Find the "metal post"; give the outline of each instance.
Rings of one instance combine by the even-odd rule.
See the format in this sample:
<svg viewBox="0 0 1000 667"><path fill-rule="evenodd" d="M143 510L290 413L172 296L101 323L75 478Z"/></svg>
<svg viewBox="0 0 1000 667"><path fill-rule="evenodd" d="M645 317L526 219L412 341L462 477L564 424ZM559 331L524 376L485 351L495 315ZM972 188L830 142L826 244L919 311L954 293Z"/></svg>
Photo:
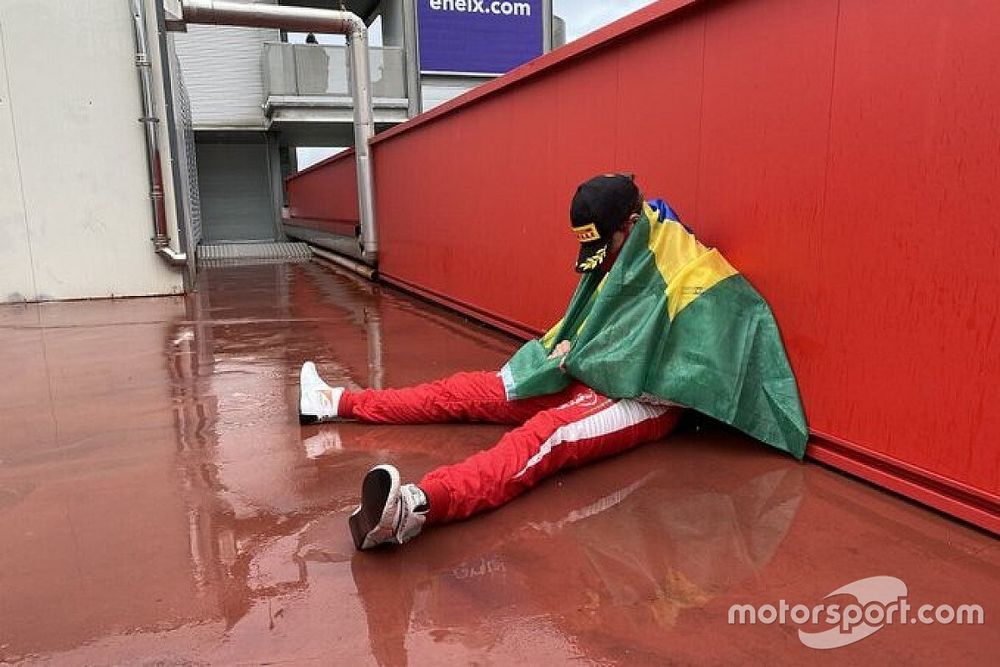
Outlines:
<svg viewBox="0 0 1000 667"><path fill-rule="evenodd" d="M357 164L357 173L361 230L360 243L364 260L374 266L377 261L378 244L375 226L373 169L371 163L370 140L374 135L374 117L371 90L371 79L368 52L368 43L367 30L364 28L348 33L348 44L351 57L351 72L354 95L354 118L355 156Z"/></svg>
<svg viewBox="0 0 1000 667"><path fill-rule="evenodd" d="M402 2L403 30L403 45L405 57L407 95L408 99L408 117L413 117L422 112L422 88L419 49L419 29L417 15L416 0L397 0Z"/></svg>
<svg viewBox="0 0 1000 667"><path fill-rule="evenodd" d="M547 53L551 51L553 47L553 0L542 0L543 22L543 52Z"/></svg>

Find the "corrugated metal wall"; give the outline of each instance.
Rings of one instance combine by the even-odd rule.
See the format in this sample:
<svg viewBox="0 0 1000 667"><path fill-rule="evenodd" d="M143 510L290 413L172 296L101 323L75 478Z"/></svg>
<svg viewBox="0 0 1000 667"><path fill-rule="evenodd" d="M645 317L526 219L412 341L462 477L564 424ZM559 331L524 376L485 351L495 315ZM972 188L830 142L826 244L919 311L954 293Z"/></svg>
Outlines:
<svg viewBox="0 0 1000 667"><path fill-rule="evenodd" d="M264 41L279 41L279 30L218 26L189 25L186 33L177 34L176 47L190 97L195 130L231 128L264 129L265 119L262 106L264 99L264 85L262 69L262 45ZM274 4L274 2L261 2L258 4Z"/></svg>
<svg viewBox="0 0 1000 667"><path fill-rule="evenodd" d="M170 53L171 59L172 83L174 119L178 136L178 158L182 181L179 185L183 198L184 212L190 223L188 228L191 232L193 245L199 243L202 237L202 225L195 138L191 104L183 73L176 55L176 48L172 48ZM168 45L174 40L174 35L170 34Z"/></svg>

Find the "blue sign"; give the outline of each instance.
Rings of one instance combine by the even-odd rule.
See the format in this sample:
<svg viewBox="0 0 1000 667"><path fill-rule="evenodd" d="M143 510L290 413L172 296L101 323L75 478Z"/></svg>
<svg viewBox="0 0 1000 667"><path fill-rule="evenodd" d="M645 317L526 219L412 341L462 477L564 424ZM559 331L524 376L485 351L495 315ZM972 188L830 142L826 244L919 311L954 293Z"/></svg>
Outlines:
<svg viewBox="0 0 1000 667"><path fill-rule="evenodd" d="M543 19L542 0L417 0L418 12L421 71L428 72L447 72L501 74L543 54Z"/></svg>

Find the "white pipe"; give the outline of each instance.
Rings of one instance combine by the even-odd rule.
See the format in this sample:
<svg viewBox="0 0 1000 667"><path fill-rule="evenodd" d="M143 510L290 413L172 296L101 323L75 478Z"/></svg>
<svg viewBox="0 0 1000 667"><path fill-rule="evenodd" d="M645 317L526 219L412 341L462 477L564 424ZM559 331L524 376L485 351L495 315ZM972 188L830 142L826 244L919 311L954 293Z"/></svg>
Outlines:
<svg viewBox="0 0 1000 667"><path fill-rule="evenodd" d="M351 55L351 82L353 90L355 152L357 167L357 183L361 229L361 244L365 261L374 266L377 262L378 247L374 203L374 186L369 141L374 135L374 121L371 91L371 76L369 67L367 27L362 19L351 12L267 4L243 4L221 0L182 0L183 19L185 23L277 28L290 31L336 34L346 35Z"/></svg>
<svg viewBox="0 0 1000 667"><path fill-rule="evenodd" d="M187 265L188 255L184 253L175 252L169 245L165 245L156 249L157 254L166 260L170 265L179 266Z"/></svg>
<svg viewBox="0 0 1000 667"><path fill-rule="evenodd" d="M155 251L172 265L179 266L187 264L187 254L174 252L169 245L160 154L159 139L156 126L161 120L156 117L152 91L151 62L149 54L148 38L144 0L132 0L133 28L136 49L135 62L138 69L141 95L142 116L139 121L143 123L144 128L148 173L153 220L153 240Z"/></svg>

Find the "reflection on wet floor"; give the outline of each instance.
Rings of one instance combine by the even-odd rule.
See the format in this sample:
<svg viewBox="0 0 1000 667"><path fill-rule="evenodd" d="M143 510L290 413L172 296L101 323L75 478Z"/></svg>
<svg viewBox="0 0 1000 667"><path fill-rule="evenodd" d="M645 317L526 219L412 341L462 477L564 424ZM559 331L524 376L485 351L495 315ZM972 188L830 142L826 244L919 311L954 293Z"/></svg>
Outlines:
<svg viewBox="0 0 1000 667"><path fill-rule="evenodd" d="M504 428L486 425L373 426L351 423L300 428L296 420L297 371L302 359L313 358L330 380L354 386L403 386L462 370L498 367L516 346L516 341L384 288L312 263L216 267L203 273L200 292L187 297L0 307L0 366L7 376L0 393L0 661L39 660L63 664L276 662L338 664L546 663L570 661L643 664L886 660L920 663L986 663L1000 647L991 619L1000 598L999 560L996 539L815 465L798 463L724 429L693 419L676 436L595 465L560 475L499 511L431 531L399 550L356 555L345 525L363 472L375 462L392 461L411 478L491 444ZM818 603L831 591L854 580L883 573L905 580L914 602L982 604L987 626L888 627L862 642L830 652L807 649L798 642L794 625L729 626L726 613L732 603Z"/></svg>

